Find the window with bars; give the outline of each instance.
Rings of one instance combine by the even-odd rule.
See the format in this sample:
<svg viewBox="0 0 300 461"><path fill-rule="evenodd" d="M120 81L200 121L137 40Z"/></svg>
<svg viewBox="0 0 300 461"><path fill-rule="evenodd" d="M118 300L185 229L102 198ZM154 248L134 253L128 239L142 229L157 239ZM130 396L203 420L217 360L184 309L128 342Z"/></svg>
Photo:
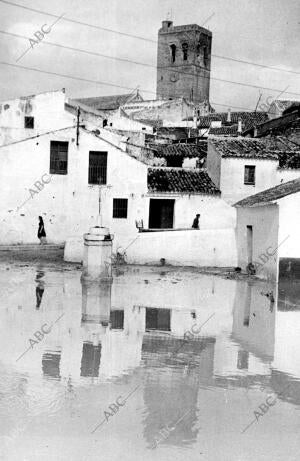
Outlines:
<svg viewBox="0 0 300 461"><path fill-rule="evenodd" d="M34 129L34 117L30 116L25 116L24 119L24 128L29 129Z"/></svg>
<svg viewBox="0 0 300 461"><path fill-rule="evenodd" d="M113 198L113 218L127 218L128 200L128 199L119 198L115 198L114 200Z"/></svg>
<svg viewBox="0 0 300 461"><path fill-rule="evenodd" d="M58 141L50 141L50 174L59 174L63 175L67 174L68 160L68 142Z"/></svg>
<svg viewBox="0 0 300 461"><path fill-rule="evenodd" d="M246 165L245 164L244 175L244 184L251 185L255 185L255 166L251 165L252 166Z"/></svg>
<svg viewBox="0 0 300 461"><path fill-rule="evenodd" d="M88 184L98 184L102 185L107 183L107 152L93 151L89 151L89 169Z"/></svg>

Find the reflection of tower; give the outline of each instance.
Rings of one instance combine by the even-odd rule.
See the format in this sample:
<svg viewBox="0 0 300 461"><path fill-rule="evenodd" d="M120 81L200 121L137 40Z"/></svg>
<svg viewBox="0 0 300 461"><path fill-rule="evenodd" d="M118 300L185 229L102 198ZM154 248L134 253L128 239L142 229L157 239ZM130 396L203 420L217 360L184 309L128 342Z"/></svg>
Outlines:
<svg viewBox="0 0 300 461"><path fill-rule="evenodd" d="M211 61L211 55L212 33L208 30L195 24L179 26L174 26L172 21L168 20L162 22L162 27L158 33L157 72L157 98L164 98L169 99L183 97L196 103L204 102L209 100L210 67Z"/></svg>

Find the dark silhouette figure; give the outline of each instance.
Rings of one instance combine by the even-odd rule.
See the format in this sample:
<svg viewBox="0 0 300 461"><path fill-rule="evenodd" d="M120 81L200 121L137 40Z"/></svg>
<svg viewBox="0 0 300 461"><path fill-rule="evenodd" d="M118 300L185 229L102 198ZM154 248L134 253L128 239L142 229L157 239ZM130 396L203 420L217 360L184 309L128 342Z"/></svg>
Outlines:
<svg viewBox="0 0 300 461"><path fill-rule="evenodd" d="M246 269L248 275L254 275L256 274L256 270L254 264L250 262L247 266Z"/></svg>
<svg viewBox="0 0 300 461"><path fill-rule="evenodd" d="M38 270L37 273L35 280L37 284L36 289L36 307L37 311L39 309L41 304L44 291L44 283L43 278L45 274L44 271L40 270Z"/></svg>
<svg viewBox="0 0 300 461"><path fill-rule="evenodd" d="M193 221L192 228L197 229L199 229L199 222L200 214L196 214L196 216Z"/></svg>
<svg viewBox="0 0 300 461"><path fill-rule="evenodd" d="M46 234L43 219L40 215L39 218L39 222L38 233L37 235L40 240L40 244L45 244L46 242Z"/></svg>
<svg viewBox="0 0 300 461"><path fill-rule="evenodd" d="M36 288L36 309L38 310L40 307L44 291L44 287L40 285L39 284Z"/></svg>

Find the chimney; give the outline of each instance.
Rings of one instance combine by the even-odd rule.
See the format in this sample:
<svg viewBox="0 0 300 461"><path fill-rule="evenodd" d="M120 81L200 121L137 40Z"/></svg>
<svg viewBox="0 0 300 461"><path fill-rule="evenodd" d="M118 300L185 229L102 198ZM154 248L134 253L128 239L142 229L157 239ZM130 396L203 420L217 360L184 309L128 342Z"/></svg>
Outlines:
<svg viewBox="0 0 300 461"><path fill-rule="evenodd" d="M238 120L238 131L237 129L238 134L241 134L242 132L242 121L240 117Z"/></svg>
<svg viewBox="0 0 300 461"><path fill-rule="evenodd" d="M162 27L163 31L167 31L171 26L172 28L173 23L174 22L169 20L166 20L162 21Z"/></svg>
<svg viewBox="0 0 300 461"><path fill-rule="evenodd" d="M231 110L232 109L228 108L227 117L227 122L230 123L231 121Z"/></svg>

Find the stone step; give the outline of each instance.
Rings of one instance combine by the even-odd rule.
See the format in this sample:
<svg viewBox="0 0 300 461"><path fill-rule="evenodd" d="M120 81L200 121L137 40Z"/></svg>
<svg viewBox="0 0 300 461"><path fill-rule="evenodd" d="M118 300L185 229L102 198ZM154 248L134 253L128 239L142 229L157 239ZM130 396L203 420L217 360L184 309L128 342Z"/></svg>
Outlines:
<svg viewBox="0 0 300 461"><path fill-rule="evenodd" d="M42 251L55 250L64 249L64 244L46 244L42 245L38 244L21 244L17 245L0 245L0 252L3 251L14 251L16 252L21 251Z"/></svg>

